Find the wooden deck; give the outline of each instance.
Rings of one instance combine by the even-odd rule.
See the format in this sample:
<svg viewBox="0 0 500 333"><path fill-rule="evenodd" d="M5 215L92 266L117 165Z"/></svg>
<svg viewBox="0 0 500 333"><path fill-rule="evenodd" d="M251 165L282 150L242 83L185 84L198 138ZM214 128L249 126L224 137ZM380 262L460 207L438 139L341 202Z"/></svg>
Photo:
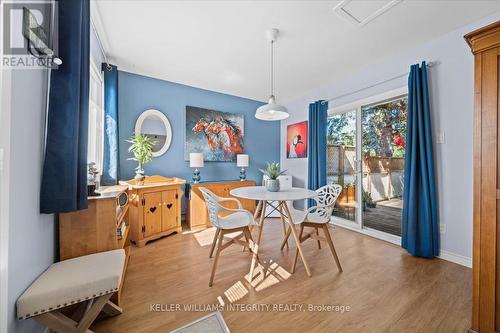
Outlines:
<svg viewBox="0 0 500 333"><path fill-rule="evenodd" d="M364 222L364 226L384 232L398 236L401 236L401 220L402 208L396 207L382 203L378 203L376 208L367 208L363 213Z"/></svg>
<svg viewBox="0 0 500 333"><path fill-rule="evenodd" d="M167 332L193 321L211 312L207 306L225 304L221 312L232 333L300 332L465 332L470 324L472 273L470 269L439 259L414 258L398 246L338 227L330 228L343 268L343 273L338 272L331 253L324 245L320 251L315 241L305 241L304 251L312 271L312 277L308 278L300 258L295 275L289 272L295 249L292 240L289 249L279 250L283 230L277 218L265 224L260 256L268 267L265 278L261 275L250 283L247 278L251 255L237 246L229 247L221 256L213 287L207 287L213 261L208 256L214 229L170 236L151 243L142 248L133 247L122 296L123 314L97 322L90 328L97 333L132 332L136 333ZM228 309L228 305L244 305L267 304L335 305L350 306L349 311L340 312L317 309L313 311L258 310L236 311ZM157 303L161 306L160 311L153 310Z"/></svg>
<svg viewBox="0 0 500 333"><path fill-rule="evenodd" d="M376 208L369 208L367 207L363 213L363 222L365 227L388 233L397 236L401 236L401 226L402 202L399 198L378 202ZM343 210L337 210L334 212L334 216L340 217L348 220L355 221L355 215L354 208L348 208Z"/></svg>

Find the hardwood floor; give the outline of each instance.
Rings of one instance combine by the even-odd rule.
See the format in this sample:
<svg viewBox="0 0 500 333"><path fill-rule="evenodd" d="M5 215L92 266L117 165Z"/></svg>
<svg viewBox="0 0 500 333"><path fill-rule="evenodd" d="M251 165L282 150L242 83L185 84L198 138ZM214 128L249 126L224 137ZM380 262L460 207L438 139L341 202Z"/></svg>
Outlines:
<svg viewBox="0 0 500 333"><path fill-rule="evenodd" d="M212 261L208 256L214 229L191 234L175 235L153 242L142 248L133 247L123 293L123 315L96 322L91 329L101 333L122 332L167 332L186 324L211 312L207 305L220 305L221 300L226 306L221 312L231 332L465 332L470 325L471 297L471 269L438 259L428 260L410 256L398 246L337 227L330 228L344 272L338 273L332 254L325 245L319 251L316 241L306 241L303 245L313 276L309 279L299 258L295 275L289 274L295 248L291 239L289 249L279 250L283 230L277 218L266 222L259 257L269 269L264 280L260 273L251 285L245 278L250 265L251 255L238 246L232 246L224 251L220 259L213 287L208 287ZM230 311L228 304L255 304L260 306L278 304L289 305L300 304L305 311L309 304L350 306L350 312L315 311L280 312L276 311ZM156 304L164 310L177 304L182 308L178 311L152 311L151 306ZM185 308L190 306L200 311L190 311Z"/></svg>

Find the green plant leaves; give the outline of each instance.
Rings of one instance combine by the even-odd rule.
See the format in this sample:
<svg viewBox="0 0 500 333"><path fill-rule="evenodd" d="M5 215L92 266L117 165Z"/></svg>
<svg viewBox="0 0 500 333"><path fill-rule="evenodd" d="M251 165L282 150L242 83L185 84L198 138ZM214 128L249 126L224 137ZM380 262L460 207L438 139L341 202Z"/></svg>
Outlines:
<svg viewBox="0 0 500 333"><path fill-rule="evenodd" d="M271 163L267 162L267 167L265 170L261 169L259 169L262 173L269 177L269 179L275 180L276 179L281 175L285 173L288 170L280 171L279 164L280 163L275 162Z"/></svg>
<svg viewBox="0 0 500 333"><path fill-rule="evenodd" d="M147 136L139 133L134 135L129 139L125 141L131 143L131 145L128 150L130 152L134 154L134 157L128 158L128 160L133 160L138 162L137 170L142 170L145 164L150 163L153 158L153 153L152 149L156 143L154 140Z"/></svg>

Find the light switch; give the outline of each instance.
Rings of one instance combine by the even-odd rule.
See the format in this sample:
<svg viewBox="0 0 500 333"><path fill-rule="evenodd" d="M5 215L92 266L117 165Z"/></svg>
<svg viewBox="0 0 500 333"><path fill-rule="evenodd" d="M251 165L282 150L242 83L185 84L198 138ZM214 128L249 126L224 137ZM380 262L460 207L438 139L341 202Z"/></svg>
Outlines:
<svg viewBox="0 0 500 333"><path fill-rule="evenodd" d="M439 144L444 144L445 142L445 133L443 132L439 132L437 136L437 138L436 142Z"/></svg>

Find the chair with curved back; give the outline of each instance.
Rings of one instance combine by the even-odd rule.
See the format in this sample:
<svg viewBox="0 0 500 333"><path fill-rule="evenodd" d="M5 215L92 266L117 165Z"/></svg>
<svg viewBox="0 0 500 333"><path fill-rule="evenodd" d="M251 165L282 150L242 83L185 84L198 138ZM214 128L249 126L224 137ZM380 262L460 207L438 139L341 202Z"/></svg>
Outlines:
<svg viewBox="0 0 500 333"><path fill-rule="evenodd" d="M325 241L328 245L331 251L339 271L342 272L342 268L337 254L328 228L328 224L332 215L336 201L342 191L342 186L337 184L330 184L317 189L318 197L313 199L316 201L316 205L306 210L299 210L294 208L292 202L287 202L288 209L292 218L293 224L300 224L300 233L299 238L301 243L310 238L317 240L319 249L321 249L321 245L320 241ZM290 229L289 227L281 246L282 251L290 235ZM292 273L294 273L298 255L298 248L296 250L292 267ZM303 235L304 227L314 228L316 232ZM323 229L324 237L319 236L319 229Z"/></svg>
<svg viewBox="0 0 500 333"><path fill-rule="evenodd" d="M235 198L226 198L220 197L204 187L199 187L204 199L207 207L209 218L212 224L216 229L214 240L211 248L209 257L211 258L214 250L217 244L217 249L209 282L209 286L212 286L219 257L222 250L233 244L239 244L249 248L251 253L253 248L253 241L249 226L255 224L253 215L248 211L242 208L241 203ZM237 238L232 238L223 244L224 236L230 233L234 233L240 231L247 242L242 241ZM226 201L234 201L238 204L238 209L233 209L222 206L220 203ZM221 215L222 211L230 214L222 217Z"/></svg>

